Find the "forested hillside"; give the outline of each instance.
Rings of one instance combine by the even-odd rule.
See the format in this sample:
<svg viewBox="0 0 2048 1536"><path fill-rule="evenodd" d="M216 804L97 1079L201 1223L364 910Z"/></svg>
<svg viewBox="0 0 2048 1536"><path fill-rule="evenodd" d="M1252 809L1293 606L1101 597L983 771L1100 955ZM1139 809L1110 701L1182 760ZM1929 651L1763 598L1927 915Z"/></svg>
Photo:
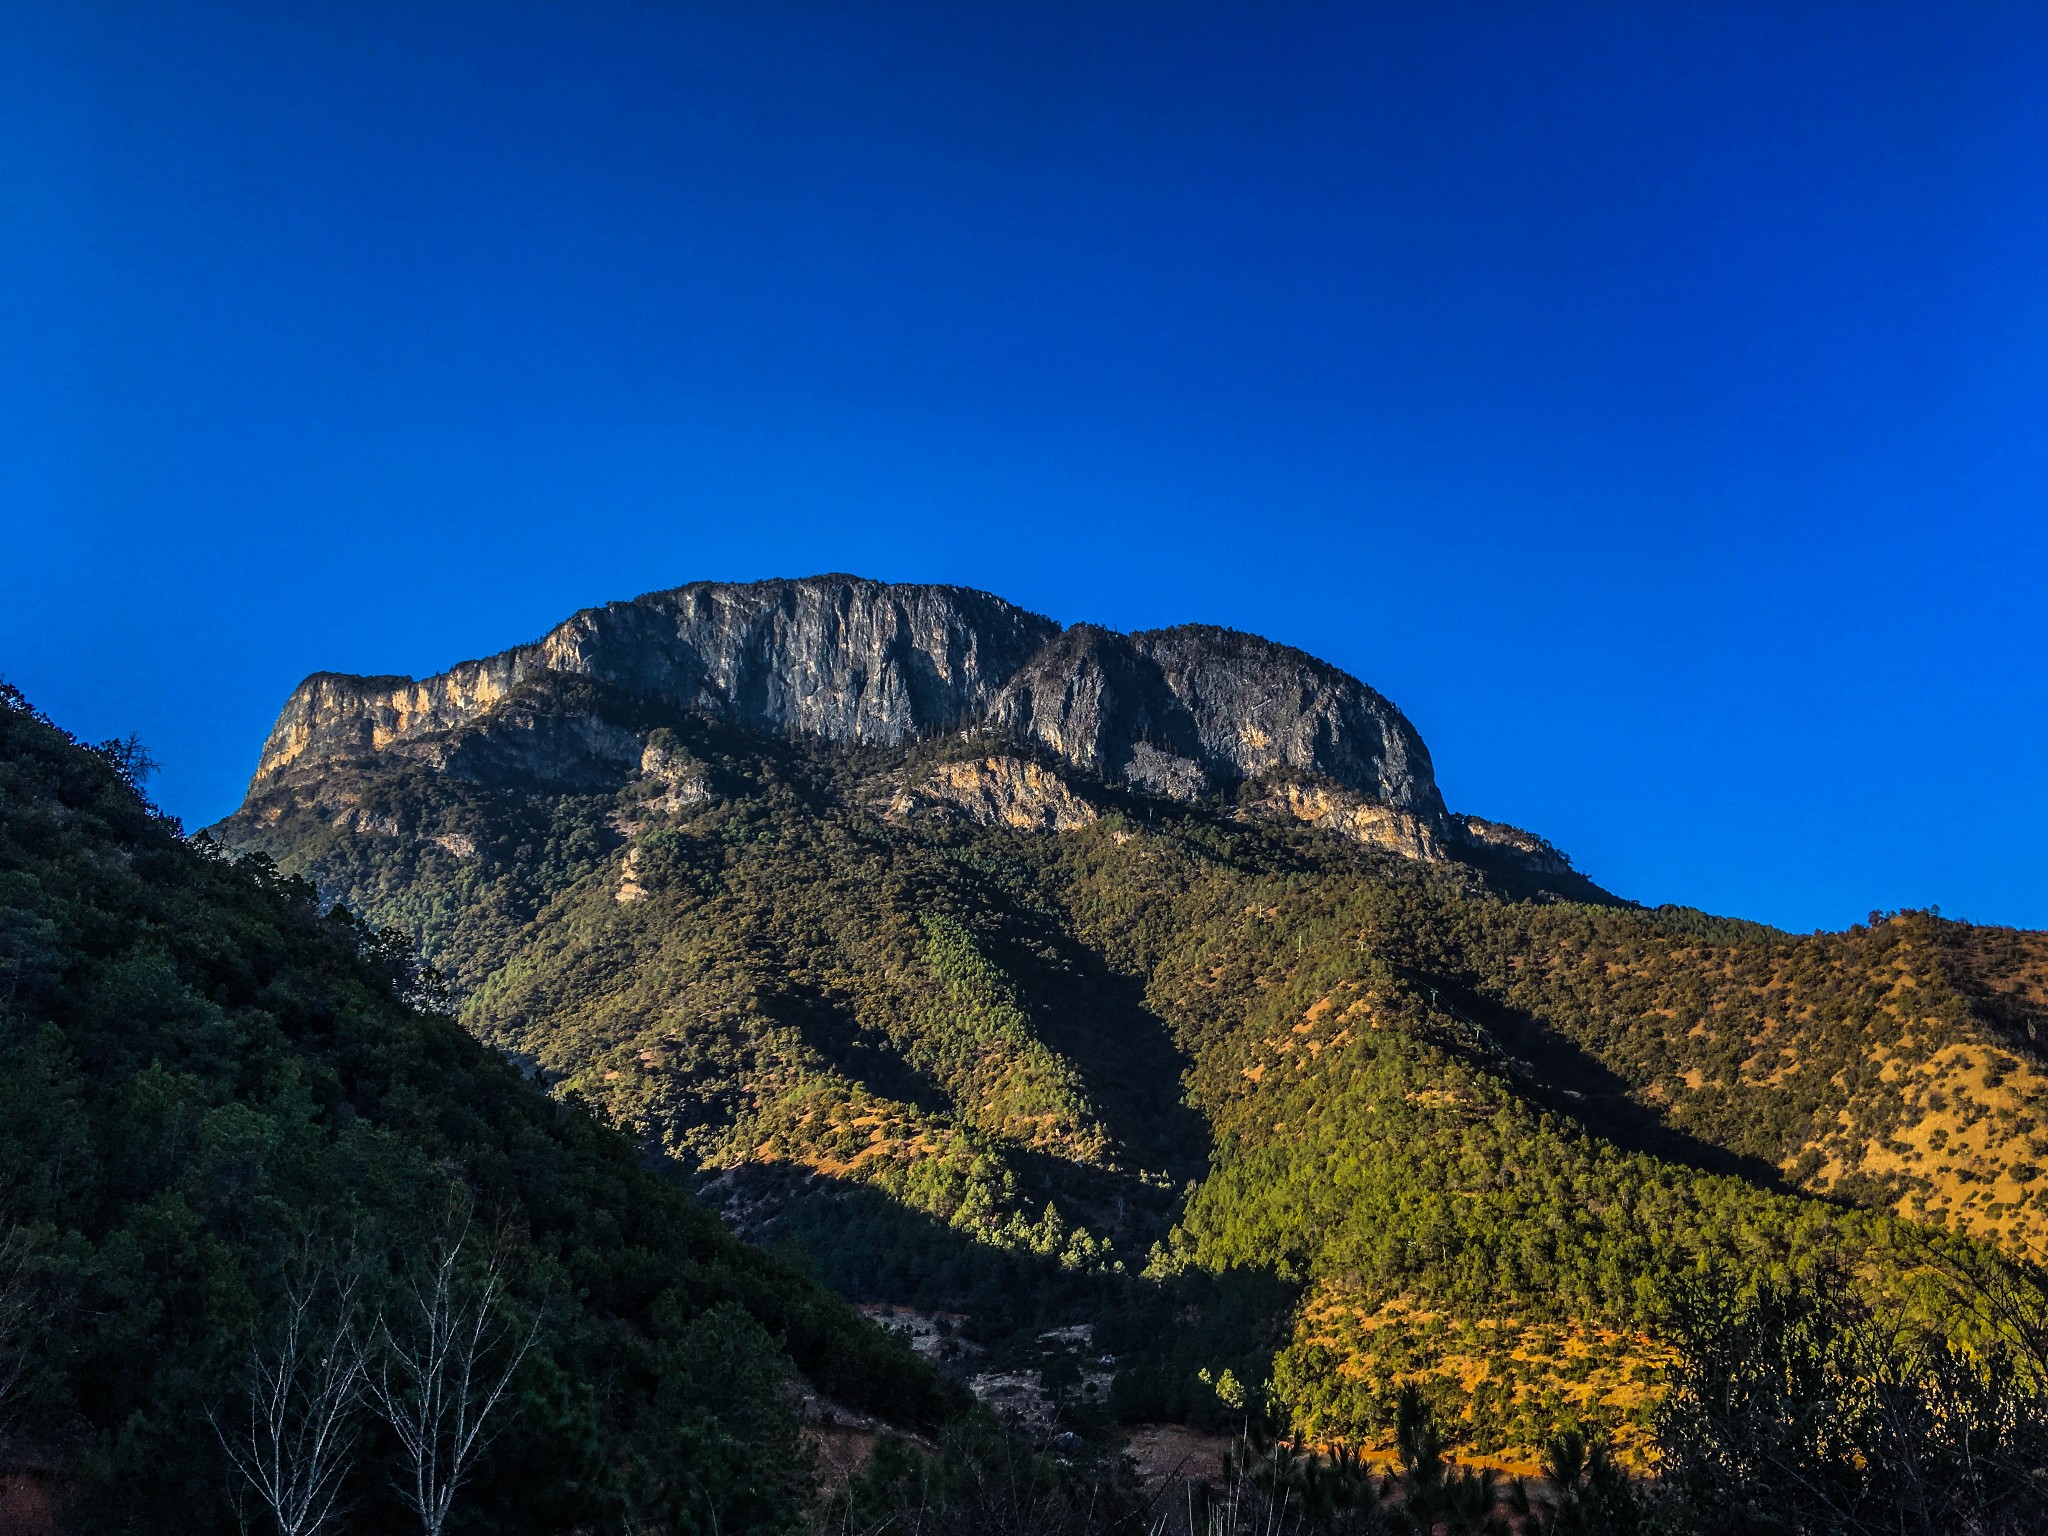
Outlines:
<svg viewBox="0 0 2048 1536"><path fill-rule="evenodd" d="M767 735L568 678L525 681L483 720L502 754L487 771L452 773L419 756L353 761L260 793L220 833L408 934L456 980L464 1024L688 1169L741 1232L790 1247L847 1296L947 1313L988 1362L1027 1360L1045 1330L1085 1324L1114 1363L1107 1412L1219 1423L1259 1396L1318 1439L1387 1443L1402 1383L1422 1385L1470 1451L1526 1461L1562 1426L1611 1431L1625 1455L1644 1456L1669 1385L1674 1299L1700 1274L1846 1283L1904 1316L1940 1314L1926 1277L1977 1235L2022 1246L2043 1218L2028 956L2018 940L1915 914L1814 938L1607 898L1551 854L1438 858L1388 852L1385 838L1269 809L1308 798L1284 776L1189 800L1092 777L1003 742L960 737L864 748ZM512 752L520 724L566 713L639 732L640 760L563 785Z"/></svg>
<svg viewBox="0 0 2048 1536"><path fill-rule="evenodd" d="M289 1429L323 1401L338 1409L325 1486L356 1531L422 1530L418 1455L398 1427L436 1383L459 1402L464 1387L419 1342L433 1315L479 1339L475 1384L505 1387L467 1460L429 1425L443 1484L459 1472L445 1530L786 1530L807 1516L815 1492L799 1407L805 1390L913 1427L952 1417L962 1401L898 1342L779 1260L728 1235L717 1218L570 1098L550 1097L432 1007L434 984L402 940L319 900L309 882L183 835L137 795L132 750L79 747L9 690L0 695L0 1429L7 1519L54 1514L69 1531L228 1532L243 1518L276 1529L257 1482L273 1403Z"/></svg>

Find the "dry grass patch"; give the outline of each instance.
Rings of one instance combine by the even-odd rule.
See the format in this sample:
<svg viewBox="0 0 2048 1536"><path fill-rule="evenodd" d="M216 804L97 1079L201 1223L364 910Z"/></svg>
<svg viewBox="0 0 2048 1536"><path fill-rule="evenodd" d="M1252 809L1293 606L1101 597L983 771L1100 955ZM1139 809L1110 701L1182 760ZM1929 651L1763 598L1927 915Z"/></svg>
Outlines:
<svg viewBox="0 0 2048 1536"><path fill-rule="evenodd" d="M1326 1283L1313 1291L1297 1312L1291 1338L1275 1362L1275 1389L1293 1413L1296 1431L1313 1442L1383 1447L1396 1392L1411 1381L1436 1403L1445 1423L1458 1436L1461 1459L1511 1470L1533 1470L1557 1426L1573 1423L1610 1434L1624 1463L1638 1468L1650 1464L1655 1414L1665 1394L1673 1350L1649 1336L1580 1324L1537 1322L1509 1317L1459 1318L1399 1299L1379 1302L1349 1287Z"/></svg>

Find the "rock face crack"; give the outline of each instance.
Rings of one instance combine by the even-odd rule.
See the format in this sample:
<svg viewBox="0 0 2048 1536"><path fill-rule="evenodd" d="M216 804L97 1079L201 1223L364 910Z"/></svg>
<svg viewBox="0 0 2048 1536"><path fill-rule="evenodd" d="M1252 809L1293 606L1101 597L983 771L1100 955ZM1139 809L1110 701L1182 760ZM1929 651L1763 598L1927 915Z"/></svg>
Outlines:
<svg viewBox="0 0 2048 1536"><path fill-rule="evenodd" d="M1425 744L1391 702L1346 673L1306 654L1252 635L1197 624L1127 635L1084 624L1066 628L990 594L960 587L886 584L847 575L738 584L698 583L576 613L538 641L422 679L317 673L295 689L264 746L250 796L390 751L447 765L460 758L441 743L502 713L522 685L583 678L625 697L659 701L755 730L853 744L893 745L959 730L1014 741L1099 777L1189 799L1277 773L1311 773L1399 811L1434 819L1444 811ZM589 722L576 735L589 749L624 761L638 750ZM508 736L517 722L498 720L493 733Z"/></svg>

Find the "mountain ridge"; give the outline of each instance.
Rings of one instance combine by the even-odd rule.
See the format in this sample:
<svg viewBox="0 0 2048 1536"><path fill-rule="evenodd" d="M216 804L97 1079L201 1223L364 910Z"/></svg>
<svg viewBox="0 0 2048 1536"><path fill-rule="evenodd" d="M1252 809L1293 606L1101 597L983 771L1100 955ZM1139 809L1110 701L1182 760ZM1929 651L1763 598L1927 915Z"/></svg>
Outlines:
<svg viewBox="0 0 2048 1536"><path fill-rule="evenodd" d="M891 746L953 733L984 734L1046 752L1062 764L1182 800L1220 791L1271 771L1311 772L1404 813L1439 822L1445 813L1426 746L1401 711L1357 678L1295 648L1214 626L1184 625L1126 635L1086 623L1067 627L976 589L827 576L744 583L698 582L580 611L534 641L421 678L314 673L294 690L263 746L249 796L380 753L432 753L430 738L473 726L542 674L588 678L635 700L656 699L758 730L853 744ZM635 755L621 739L585 741L584 757L624 762Z"/></svg>

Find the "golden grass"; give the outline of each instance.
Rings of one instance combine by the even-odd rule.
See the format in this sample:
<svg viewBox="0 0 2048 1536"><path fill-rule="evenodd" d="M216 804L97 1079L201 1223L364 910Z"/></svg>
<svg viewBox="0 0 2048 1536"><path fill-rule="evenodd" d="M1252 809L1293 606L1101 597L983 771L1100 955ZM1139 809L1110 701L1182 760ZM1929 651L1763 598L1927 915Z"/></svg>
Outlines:
<svg viewBox="0 0 2048 1536"><path fill-rule="evenodd" d="M1440 1403L1464 1404L1451 1425L1468 1439L1459 1449L1460 1460L1517 1472L1535 1472L1548 1436L1569 1421L1607 1430L1624 1465L1645 1468L1654 1458L1651 1423L1666 1390L1666 1374L1675 1357L1670 1347L1645 1334L1502 1316L1462 1320L1402 1300L1378 1301L1340 1284L1326 1282L1313 1289L1296 1313L1289 1350L1315 1350L1342 1379L1389 1398L1402 1384L1414 1382ZM1312 1405L1297 1405L1297 1428L1313 1442L1352 1438L1335 1414Z"/></svg>

